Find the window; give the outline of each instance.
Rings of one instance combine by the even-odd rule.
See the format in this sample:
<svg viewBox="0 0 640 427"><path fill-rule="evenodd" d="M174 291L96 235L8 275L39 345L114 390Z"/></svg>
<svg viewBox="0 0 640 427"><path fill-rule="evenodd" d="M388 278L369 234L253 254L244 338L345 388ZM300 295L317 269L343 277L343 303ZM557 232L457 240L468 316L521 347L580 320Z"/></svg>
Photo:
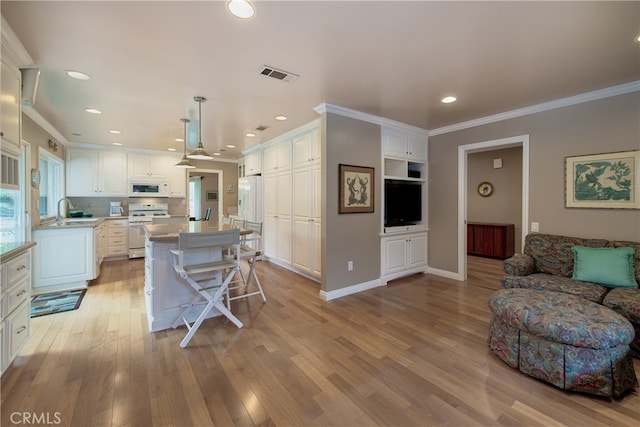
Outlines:
<svg viewBox="0 0 640 427"><path fill-rule="evenodd" d="M39 157L39 166L41 178L40 189L40 219L56 216L57 211L57 201L63 197L63 163L58 159L45 152L41 151Z"/></svg>
<svg viewBox="0 0 640 427"><path fill-rule="evenodd" d="M200 217L201 207L201 178L197 176L189 177L189 216L192 218L197 219Z"/></svg>

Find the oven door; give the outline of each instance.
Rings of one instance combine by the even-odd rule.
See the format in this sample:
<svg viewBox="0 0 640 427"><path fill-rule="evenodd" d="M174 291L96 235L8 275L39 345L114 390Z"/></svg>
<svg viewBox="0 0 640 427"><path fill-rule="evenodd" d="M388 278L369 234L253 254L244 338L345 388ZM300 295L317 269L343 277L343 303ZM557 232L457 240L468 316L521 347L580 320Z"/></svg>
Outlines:
<svg viewBox="0 0 640 427"><path fill-rule="evenodd" d="M140 258L144 257L145 253L145 237L144 226L145 224L141 222L135 223L129 223L129 258Z"/></svg>

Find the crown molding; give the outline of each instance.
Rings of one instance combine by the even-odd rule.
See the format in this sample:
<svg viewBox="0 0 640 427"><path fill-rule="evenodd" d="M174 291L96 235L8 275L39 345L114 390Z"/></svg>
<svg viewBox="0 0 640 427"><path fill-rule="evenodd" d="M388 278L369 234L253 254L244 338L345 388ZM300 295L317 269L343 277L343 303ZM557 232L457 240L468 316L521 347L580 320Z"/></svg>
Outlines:
<svg viewBox="0 0 640 427"><path fill-rule="evenodd" d="M22 112L30 118L37 124L45 131L51 135L55 140L65 146L69 144L69 141L56 129L36 110L31 106L28 107L22 106Z"/></svg>
<svg viewBox="0 0 640 427"><path fill-rule="evenodd" d="M2 46L11 57L12 60L18 68L34 65L33 60L16 35L3 16L2 15L1 24L1 28Z"/></svg>
<svg viewBox="0 0 640 427"><path fill-rule="evenodd" d="M386 118L335 105L327 103L322 103L314 108L314 111L319 114L331 113L379 125L385 127L391 127L402 130L427 136L428 134L428 130L410 125Z"/></svg>
<svg viewBox="0 0 640 427"><path fill-rule="evenodd" d="M542 112L587 102L625 94L637 91L640 91L640 81L632 82L598 90L556 100L530 106L481 118L455 124L434 129L429 131L429 136L439 135L479 126Z"/></svg>

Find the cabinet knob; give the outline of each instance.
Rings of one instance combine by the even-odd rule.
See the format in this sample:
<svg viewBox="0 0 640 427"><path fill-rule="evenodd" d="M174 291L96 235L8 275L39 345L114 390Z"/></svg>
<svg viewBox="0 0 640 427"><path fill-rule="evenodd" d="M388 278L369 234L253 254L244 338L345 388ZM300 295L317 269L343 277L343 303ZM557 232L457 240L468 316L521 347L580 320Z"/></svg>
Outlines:
<svg viewBox="0 0 640 427"><path fill-rule="evenodd" d="M20 266L16 269L17 273L19 271L21 271L27 268L26 265L22 265Z"/></svg>
<svg viewBox="0 0 640 427"><path fill-rule="evenodd" d="M21 334L22 332L26 331L27 327L23 325L23 326L20 327L16 332L17 334Z"/></svg>
<svg viewBox="0 0 640 427"><path fill-rule="evenodd" d="M19 297L25 294L26 293L26 289L25 291L24 289L20 291L16 296L17 297Z"/></svg>

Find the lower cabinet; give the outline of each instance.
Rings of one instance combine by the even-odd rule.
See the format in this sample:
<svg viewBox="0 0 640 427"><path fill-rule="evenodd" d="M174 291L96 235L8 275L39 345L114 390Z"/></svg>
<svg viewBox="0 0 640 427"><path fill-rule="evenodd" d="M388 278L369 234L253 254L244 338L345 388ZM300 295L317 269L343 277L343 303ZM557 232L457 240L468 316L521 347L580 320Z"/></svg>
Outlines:
<svg viewBox="0 0 640 427"><path fill-rule="evenodd" d="M427 266L427 232L421 233L410 233L383 237L381 241L382 265L382 271L381 278L385 283L390 280L415 273L426 272Z"/></svg>
<svg viewBox="0 0 640 427"><path fill-rule="evenodd" d="M494 258L503 260L510 257L514 254L515 240L514 224L486 223L477 223L469 222L467 225L467 254L482 257Z"/></svg>
<svg viewBox="0 0 640 427"><path fill-rule="evenodd" d="M105 221L107 225L107 247L106 258L128 258L128 221L125 217L124 219L108 219Z"/></svg>
<svg viewBox="0 0 640 427"><path fill-rule="evenodd" d="M0 323L0 375L11 364L26 341L30 332L30 299L31 271L30 267L31 255L28 250L2 263L0 274L2 278L2 288L0 294L1 305L0 309L2 321Z"/></svg>

